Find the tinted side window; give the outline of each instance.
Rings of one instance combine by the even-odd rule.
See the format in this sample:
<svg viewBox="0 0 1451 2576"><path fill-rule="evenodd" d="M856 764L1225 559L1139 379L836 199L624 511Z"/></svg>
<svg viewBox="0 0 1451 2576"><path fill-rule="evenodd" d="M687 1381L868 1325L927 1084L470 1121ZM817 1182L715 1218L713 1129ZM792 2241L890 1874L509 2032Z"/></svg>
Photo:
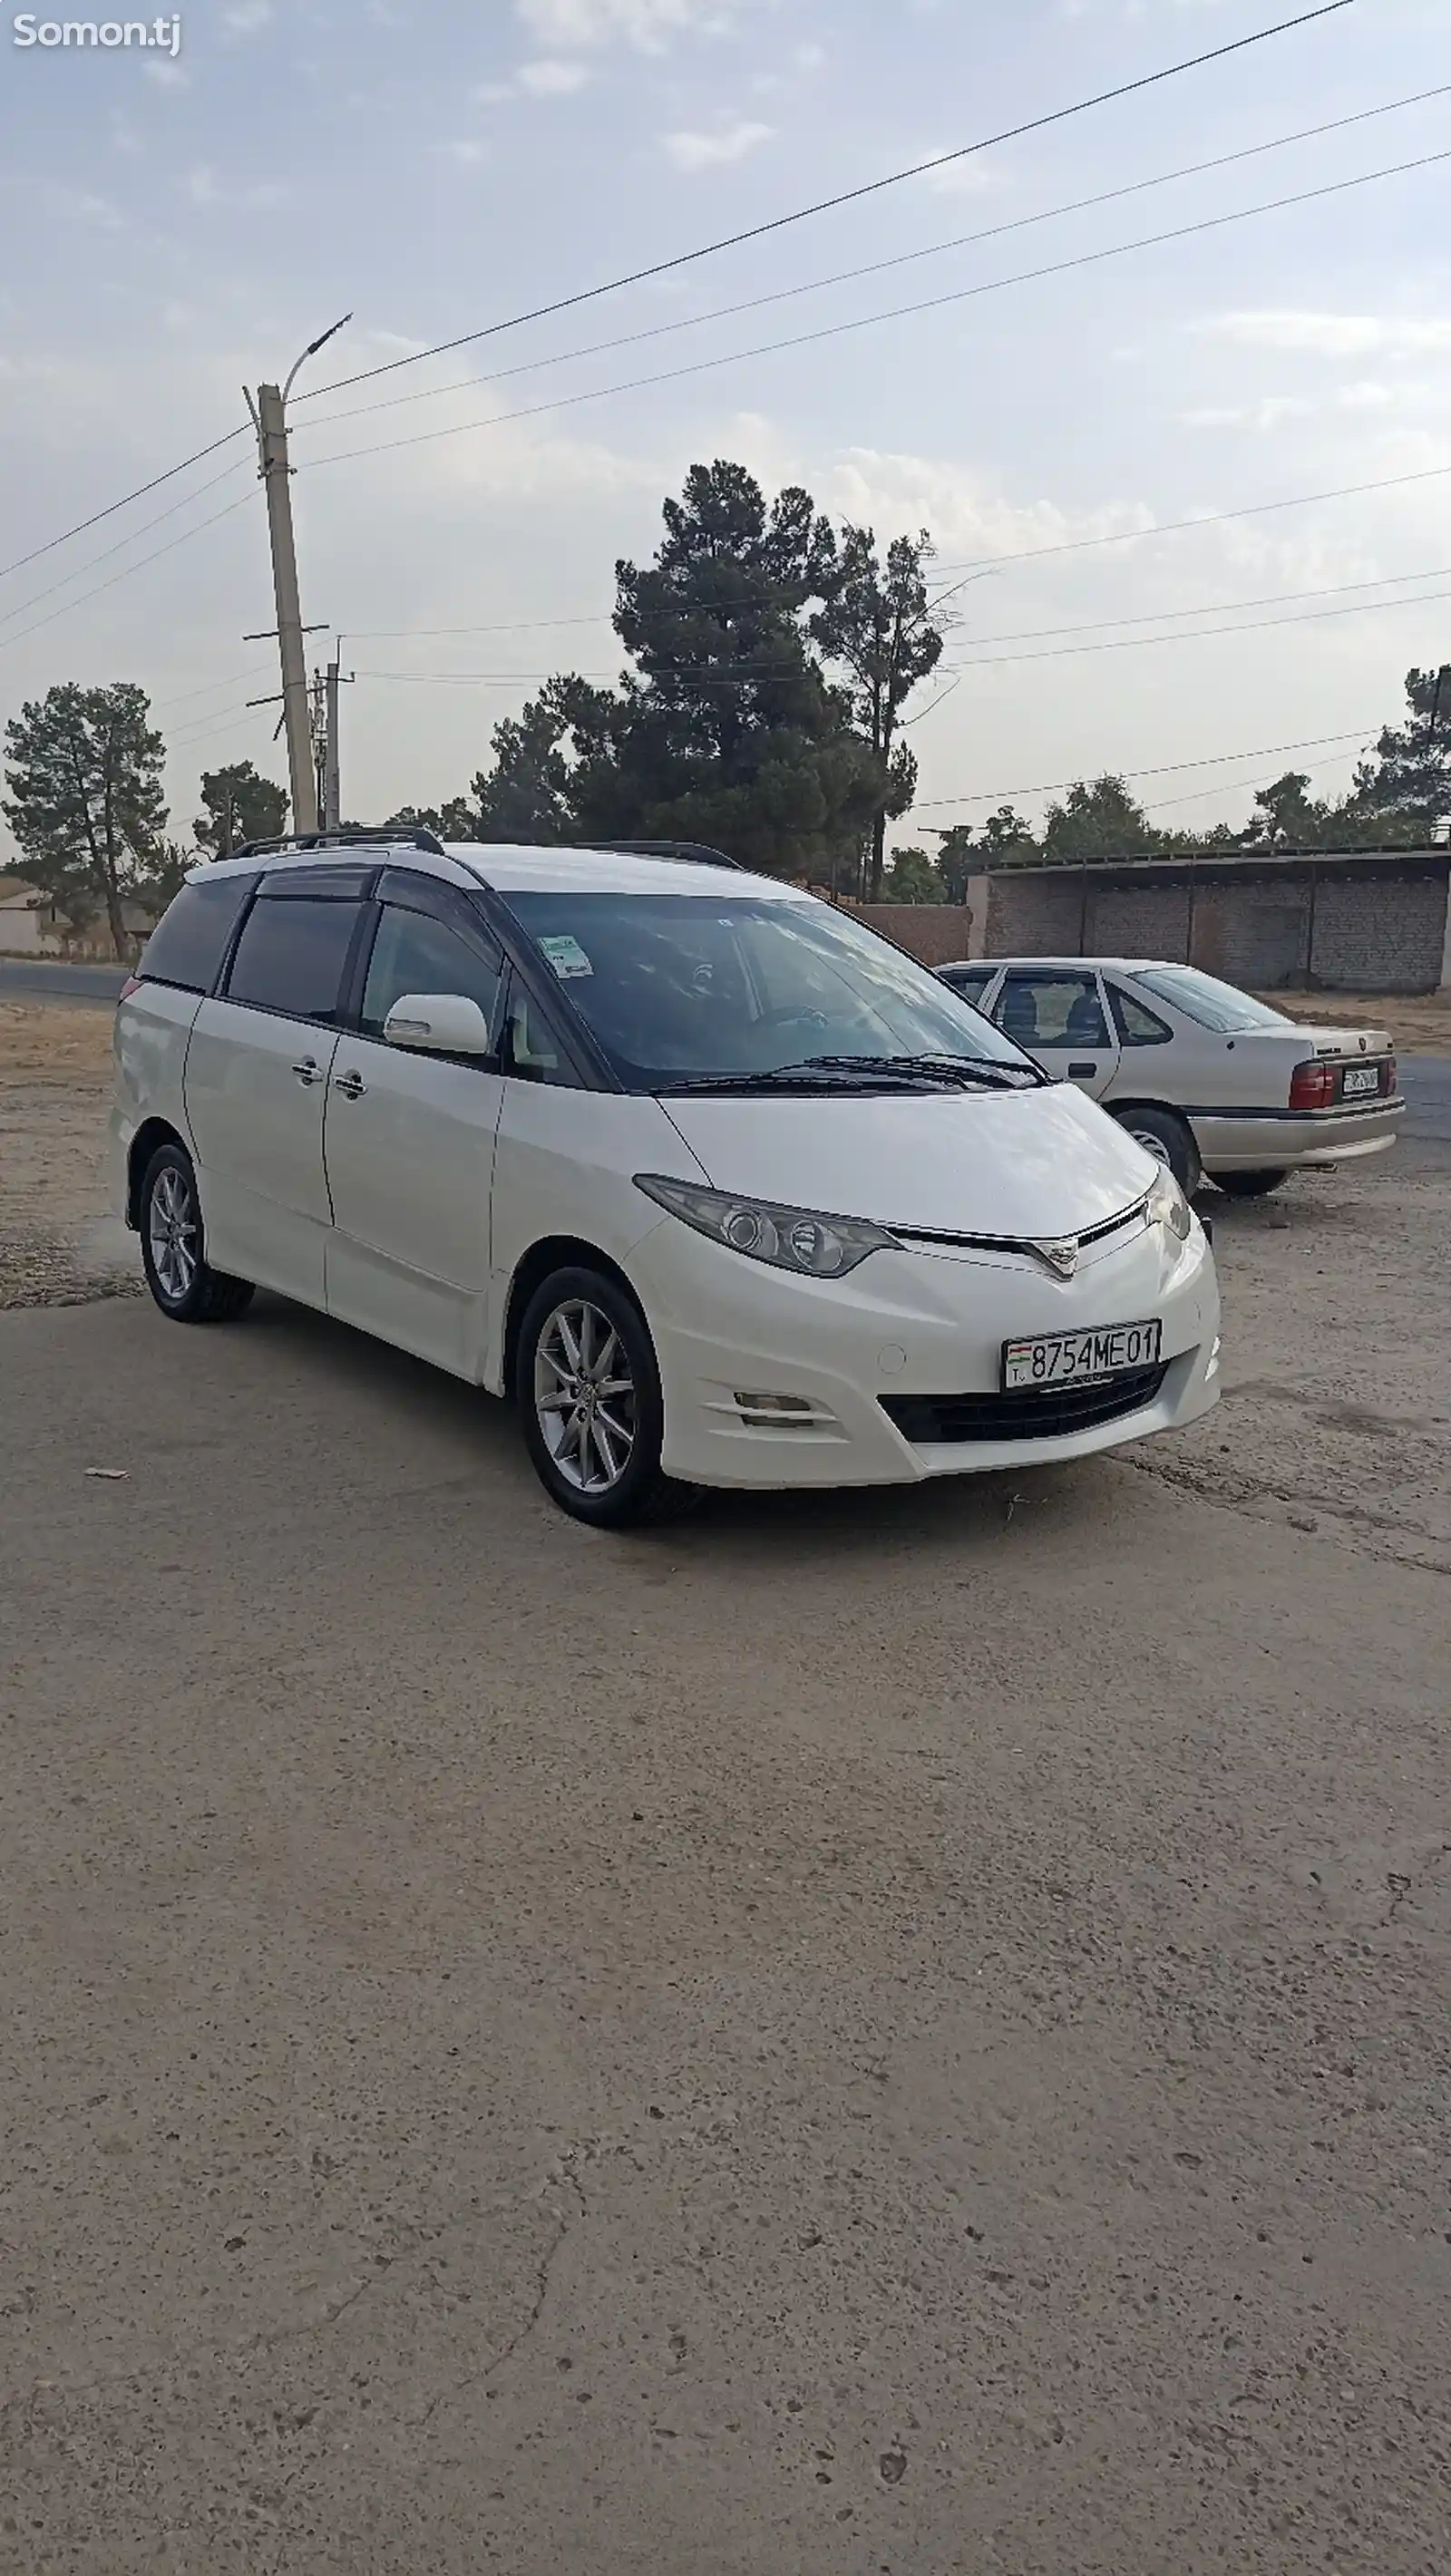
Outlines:
<svg viewBox="0 0 1451 2576"><path fill-rule="evenodd" d="M1004 1031L1030 1051L1047 1047L1107 1047L1110 1042L1095 975L1025 970L1009 974L992 1014Z"/></svg>
<svg viewBox="0 0 1451 2576"><path fill-rule="evenodd" d="M148 940L139 971L143 977L205 994L211 990L237 918L256 881L255 876L232 874L189 881L178 893Z"/></svg>
<svg viewBox="0 0 1451 2576"><path fill-rule="evenodd" d="M564 1087L579 1087L578 1078L547 1017L516 977L511 984L506 1016L506 1068L515 1078Z"/></svg>
<svg viewBox="0 0 1451 2576"><path fill-rule="evenodd" d="M381 915L366 981L361 1018L363 1032L380 1038L388 1015L403 994L457 994L477 1001L492 1029L501 974L501 958L482 932L476 940L423 913L386 905Z"/></svg>
<svg viewBox="0 0 1451 2576"><path fill-rule="evenodd" d="M942 980L974 1005L979 1005L982 996L997 970L990 966L980 968L947 966L938 970Z"/></svg>
<svg viewBox="0 0 1451 2576"><path fill-rule="evenodd" d="M264 898L255 905L240 938L229 978L228 999L304 1019L330 1024L336 1022L343 972L361 907L351 902L294 900L270 901Z"/></svg>
<svg viewBox="0 0 1451 2576"><path fill-rule="evenodd" d="M1122 1042L1127 1045L1156 1045L1171 1041L1173 1033L1169 1027L1130 992L1110 981L1107 986L1112 1008Z"/></svg>

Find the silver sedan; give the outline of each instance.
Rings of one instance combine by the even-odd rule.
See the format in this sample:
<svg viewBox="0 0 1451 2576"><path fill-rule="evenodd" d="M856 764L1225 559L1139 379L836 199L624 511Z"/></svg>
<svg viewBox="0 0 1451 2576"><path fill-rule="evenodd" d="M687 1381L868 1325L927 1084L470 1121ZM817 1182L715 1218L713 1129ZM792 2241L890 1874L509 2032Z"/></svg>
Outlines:
<svg viewBox="0 0 1451 2576"><path fill-rule="evenodd" d="M1192 1191L1205 1173L1230 1196L1252 1197L1267 1194L1297 1168L1326 1166L1380 1153L1393 1144L1403 1112L1392 1039L1382 1028L1304 1024L1193 966L1160 961L1032 958L966 961L940 967L939 974L1053 1073L1088 1090Z"/></svg>

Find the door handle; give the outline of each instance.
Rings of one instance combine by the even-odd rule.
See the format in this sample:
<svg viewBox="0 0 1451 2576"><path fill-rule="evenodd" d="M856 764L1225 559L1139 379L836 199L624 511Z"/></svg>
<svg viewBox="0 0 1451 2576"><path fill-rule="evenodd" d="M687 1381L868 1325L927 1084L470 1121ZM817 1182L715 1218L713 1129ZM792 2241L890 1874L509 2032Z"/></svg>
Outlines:
<svg viewBox="0 0 1451 2576"><path fill-rule="evenodd" d="M358 1072L354 1070L348 1074L335 1079L333 1087L347 1099L356 1100L365 1093L367 1087Z"/></svg>
<svg viewBox="0 0 1451 2576"><path fill-rule="evenodd" d="M1067 1068L1069 1079L1090 1079L1096 1076L1098 1069L1096 1062L1088 1060L1070 1062Z"/></svg>
<svg viewBox="0 0 1451 2576"><path fill-rule="evenodd" d="M320 1069L315 1058L309 1057L293 1065L292 1069L297 1079L307 1088L322 1078Z"/></svg>

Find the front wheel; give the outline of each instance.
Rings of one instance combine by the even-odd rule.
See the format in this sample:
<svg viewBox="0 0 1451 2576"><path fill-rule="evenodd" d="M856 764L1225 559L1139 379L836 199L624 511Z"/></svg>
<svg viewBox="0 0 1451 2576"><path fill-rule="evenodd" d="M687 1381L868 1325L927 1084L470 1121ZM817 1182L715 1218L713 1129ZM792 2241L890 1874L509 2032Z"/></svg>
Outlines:
<svg viewBox="0 0 1451 2576"><path fill-rule="evenodd" d="M147 1168L141 1189L138 1215L144 1271L155 1302L169 1319L191 1323L229 1321L240 1315L252 1301L253 1285L212 1269L206 1260L204 1229L194 1167L180 1145L161 1145Z"/></svg>
<svg viewBox="0 0 1451 2576"><path fill-rule="evenodd" d="M1201 1184L1202 1168L1194 1137L1186 1122L1172 1111L1152 1106L1136 1107L1128 1106L1112 1113L1129 1134L1158 1162L1170 1169L1187 1197L1192 1197Z"/></svg>
<svg viewBox="0 0 1451 2576"><path fill-rule="evenodd" d="M1230 1198L1253 1199L1267 1196L1278 1188L1289 1175L1285 1169L1258 1169L1238 1171L1229 1171L1214 1175L1216 1187Z"/></svg>
<svg viewBox="0 0 1451 2576"><path fill-rule="evenodd" d="M659 1372L647 1327L635 1302L615 1280L590 1268L573 1268L552 1273L530 1299L519 1337L514 1384L530 1458L551 1499L572 1516L596 1526L619 1528L659 1519L682 1502L688 1492L664 1474L661 1464L664 1422Z"/></svg>

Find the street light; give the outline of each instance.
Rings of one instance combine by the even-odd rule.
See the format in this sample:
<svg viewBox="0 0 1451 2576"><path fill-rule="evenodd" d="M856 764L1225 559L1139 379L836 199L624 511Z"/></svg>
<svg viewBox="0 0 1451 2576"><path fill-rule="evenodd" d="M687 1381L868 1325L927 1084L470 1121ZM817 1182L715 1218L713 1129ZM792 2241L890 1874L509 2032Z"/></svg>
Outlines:
<svg viewBox="0 0 1451 2576"><path fill-rule="evenodd" d="M282 684L283 719L286 732L293 827L298 832L316 832L319 826L315 772L312 754L303 636L290 492L286 402L301 367L353 318L349 313L304 348L280 389L276 384L260 384L255 405L249 390L245 396L258 435L261 478L266 491Z"/></svg>

